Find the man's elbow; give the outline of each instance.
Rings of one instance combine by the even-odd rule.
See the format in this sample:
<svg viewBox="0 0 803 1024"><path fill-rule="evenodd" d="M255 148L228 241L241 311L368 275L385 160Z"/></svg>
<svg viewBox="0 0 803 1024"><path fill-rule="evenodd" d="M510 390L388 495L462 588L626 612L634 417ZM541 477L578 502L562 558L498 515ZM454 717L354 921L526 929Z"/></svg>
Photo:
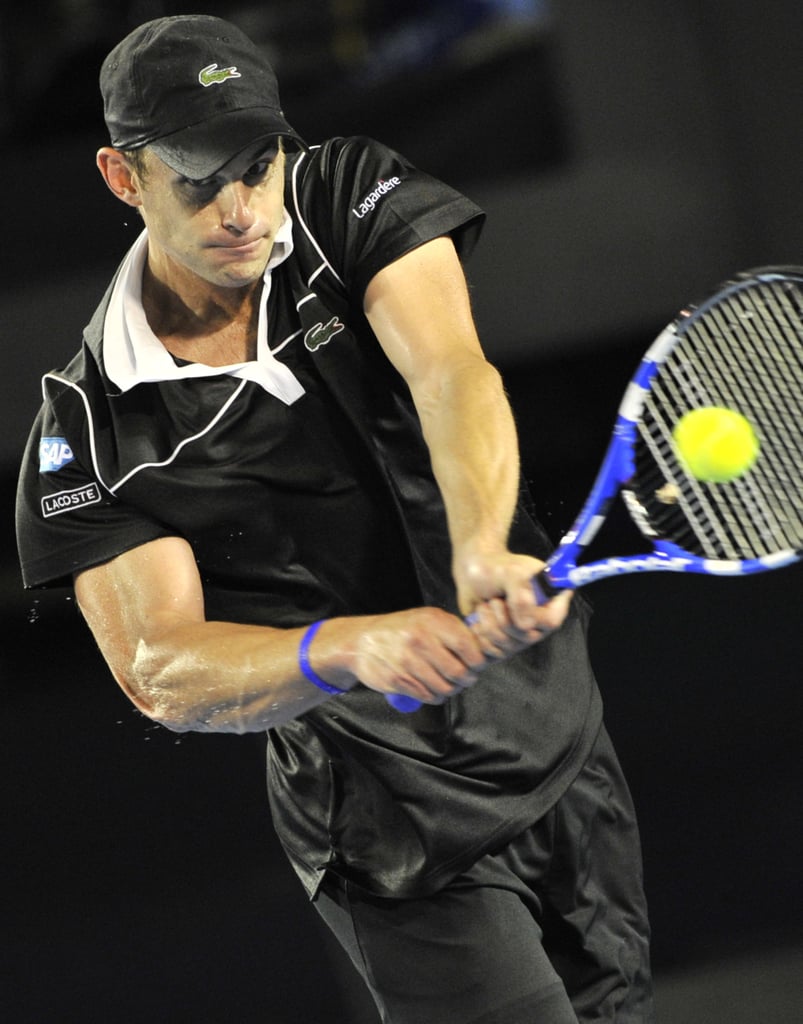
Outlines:
<svg viewBox="0 0 803 1024"><path fill-rule="evenodd" d="M141 641L131 662L122 668L113 669L113 674L118 684L134 706L147 718L173 732L203 731L202 714L170 680L170 670L145 643Z"/></svg>

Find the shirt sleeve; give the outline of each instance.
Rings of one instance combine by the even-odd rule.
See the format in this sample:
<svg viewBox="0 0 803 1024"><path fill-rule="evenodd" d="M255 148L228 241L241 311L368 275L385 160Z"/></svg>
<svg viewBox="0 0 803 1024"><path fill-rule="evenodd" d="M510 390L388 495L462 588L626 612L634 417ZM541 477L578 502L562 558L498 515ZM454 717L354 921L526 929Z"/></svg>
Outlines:
<svg viewBox="0 0 803 1024"><path fill-rule="evenodd" d="M401 155L374 140L361 137L331 140L313 152L304 171L300 193L302 226L317 238L349 292L360 299L373 276L385 266L422 244L442 235L452 235L461 258L467 257L478 237L484 220L484 212L469 199L451 187L419 170Z"/></svg>
<svg viewBox="0 0 803 1024"><path fill-rule="evenodd" d="M176 532L121 501L109 492L91 468L91 457L82 451L82 432L76 425L64 426L50 404L46 403L37 417L23 457L17 491L16 514L17 543L23 583L26 588L70 585L75 573L108 560L143 543Z"/></svg>

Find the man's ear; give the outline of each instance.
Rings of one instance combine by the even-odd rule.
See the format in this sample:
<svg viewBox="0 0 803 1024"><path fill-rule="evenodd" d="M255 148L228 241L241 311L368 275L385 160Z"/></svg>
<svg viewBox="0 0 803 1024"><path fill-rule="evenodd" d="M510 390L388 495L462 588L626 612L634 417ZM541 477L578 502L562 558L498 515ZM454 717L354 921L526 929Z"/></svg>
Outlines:
<svg viewBox="0 0 803 1024"><path fill-rule="evenodd" d="M96 163L103 178L111 192L120 200L133 207L141 207L140 185L130 164L123 153L111 147L103 147L97 152Z"/></svg>

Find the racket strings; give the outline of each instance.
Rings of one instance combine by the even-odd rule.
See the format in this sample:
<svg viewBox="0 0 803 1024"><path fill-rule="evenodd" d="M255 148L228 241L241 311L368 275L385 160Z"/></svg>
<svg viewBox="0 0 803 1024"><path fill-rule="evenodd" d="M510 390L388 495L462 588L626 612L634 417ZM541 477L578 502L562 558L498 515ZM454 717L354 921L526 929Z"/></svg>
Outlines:
<svg viewBox="0 0 803 1024"><path fill-rule="evenodd" d="M793 461L786 456L785 434L774 430L772 437L768 436L775 422L772 400L777 390L755 383L750 389L744 385L746 381L757 378L756 368L766 364L762 362L745 365L743 360L738 361L740 370L754 371L748 375L743 372L736 375L723 373L723 367L728 367L727 357L731 352L723 352L721 344L711 347L709 325L702 325L709 351L714 351L713 372L709 373L711 385L703 398L704 404L718 404L743 411L754 424L764 426L759 432L763 447L762 463L758 471L729 487L706 488L695 481L694 491L701 504L705 505L708 522L719 515L730 525L738 524L746 538L747 549L759 553L783 546L799 534L799 523L786 524L789 473L794 471ZM724 324L715 324L713 336L719 343L724 334Z"/></svg>
<svg viewBox="0 0 803 1024"><path fill-rule="evenodd" d="M794 460L785 459L787 433L774 430L772 438L767 438L768 431L776 424L773 405L776 398L788 389L778 386L786 383L786 374L769 373L771 386L761 377L767 377L760 371L782 365L787 368L790 361L775 351L769 361L766 345L756 345L752 335L760 334L761 341L774 338L770 332L757 332L754 318L756 308L744 310L744 296L740 296L738 319L724 316L723 309L719 307L699 323L699 339L690 334L691 341L703 340L701 351L715 356L705 365L709 388L699 397L709 404L722 404L744 411L753 422L763 424L763 480L752 474L740 483L738 492L745 505L744 527L751 535L753 545L757 546L756 534L748 529L754 524L760 527L760 535L769 534L768 547L784 543L784 534L773 528L776 522L765 511L773 504L762 502L761 483L765 493L769 487L777 502L787 497L785 479L794 468ZM731 356L738 353L737 373L733 374ZM778 456L787 463L786 471L779 472ZM744 352L755 353L758 358L745 362ZM712 493L733 499L718 488ZM728 506L720 502L720 510L727 514ZM722 346L723 339L728 339L727 347ZM765 472L772 467L775 473Z"/></svg>
<svg viewBox="0 0 803 1024"><path fill-rule="evenodd" d="M753 374L759 386L746 392L742 381L741 396L752 393L757 400L774 399L764 403L770 415L775 411L792 418L800 412L800 391L791 389L794 380L799 387L799 377L790 376L789 368L801 362L800 340L788 334L792 315L800 322L800 312L789 306L784 309L776 305L773 291L763 286L760 291L764 305L756 308L756 296L749 294L735 296L742 306L737 326L743 346L760 358L753 360ZM717 341L721 340L729 326L720 310L714 310L718 330ZM761 330L762 325L773 330Z"/></svg>
<svg viewBox="0 0 803 1024"><path fill-rule="evenodd" d="M677 341L666 356L645 398L639 421L635 476L629 487L629 502L638 501L640 528L647 533L660 536L706 558L725 560L770 557L778 552L803 549L803 483L800 478L803 453L803 295L797 282L769 280L748 283L709 307L697 311L677 326ZM760 454L754 466L740 478L725 484L706 484L694 478L686 470L676 452L671 430L688 409L712 405L733 409L748 417L760 439Z"/></svg>
<svg viewBox="0 0 803 1024"><path fill-rule="evenodd" d="M737 318L728 317L721 307L712 310L712 320L700 323L706 345L716 356L710 373L717 384L718 403L742 411L756 426L762 445L760 472L747 476L742 483L742 494L750 503L753 521L765 520L765 529L772 525L765 514L758 485L769 488L779 503L786 498L789 481L800 472L801 447L799 430L793 448L788 443L796 437L785 425L789 423L799 427L801 403L801 349L790 347L784 328L788 328L790 311L783 320L774 315L768 302L763 305L756 299L772 297L770 290L762 287L760 294L740 293L733 298ZM724 372L735 347L740 364L746 361L748 373L735 374ZM797 379L797 391L793 394L789 384L792 379ZM799 536L800 521L799 516L795 527ZM723 343L727 338L732 342L727 348ZM788 372L796 366L798 373Z"/></svg>
<svg viewBox="0 0 803 1024"><path fill-rule="evenodd" d="M709 557L741 558L740 545L734 542L740 535L739 522L728 502L714 503L708 489L692 477L687 477L677 459L672 438L672 428L684 411L697 406L722 404L722 383L718 360L714 356L713 347L700 349L706 373L702 375L688 356L687 347L666 364L654 387L642 425L642 433L655 459L663 481L673 485L668 498L676 498L680 507L660 517L664 521L658 532L665 536L674 534L674 540ZM689 540L689 531L693 534L696 544ZM719 377L719 388L711 384ZM678 528L684 528L683 534L678 536ZM656 436L661 444L655 444Z"/></svg>

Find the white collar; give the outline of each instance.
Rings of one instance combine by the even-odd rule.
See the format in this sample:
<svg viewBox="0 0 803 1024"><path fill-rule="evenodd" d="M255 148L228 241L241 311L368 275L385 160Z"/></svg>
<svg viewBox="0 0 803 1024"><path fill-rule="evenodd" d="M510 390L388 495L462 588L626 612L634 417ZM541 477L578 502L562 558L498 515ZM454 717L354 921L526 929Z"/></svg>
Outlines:
<svg viewBox="0 0 803 1024"><path fill-rule="evenodd" d="M271 272L293 252L292 221L286 210L264 273L257 330L257 355L255 360L214 368L198 362L179 366L148 325L141 299L142 277L148 249L147 230L143 230L125 257L114 285L104 320L103 354L106 371L112 382L125 392L139 383L213 376L226 374L255 382L288 405L304 395L304 389L289 368L275 358L268 348L267 329L267 302L271 287Z"/></svg>

